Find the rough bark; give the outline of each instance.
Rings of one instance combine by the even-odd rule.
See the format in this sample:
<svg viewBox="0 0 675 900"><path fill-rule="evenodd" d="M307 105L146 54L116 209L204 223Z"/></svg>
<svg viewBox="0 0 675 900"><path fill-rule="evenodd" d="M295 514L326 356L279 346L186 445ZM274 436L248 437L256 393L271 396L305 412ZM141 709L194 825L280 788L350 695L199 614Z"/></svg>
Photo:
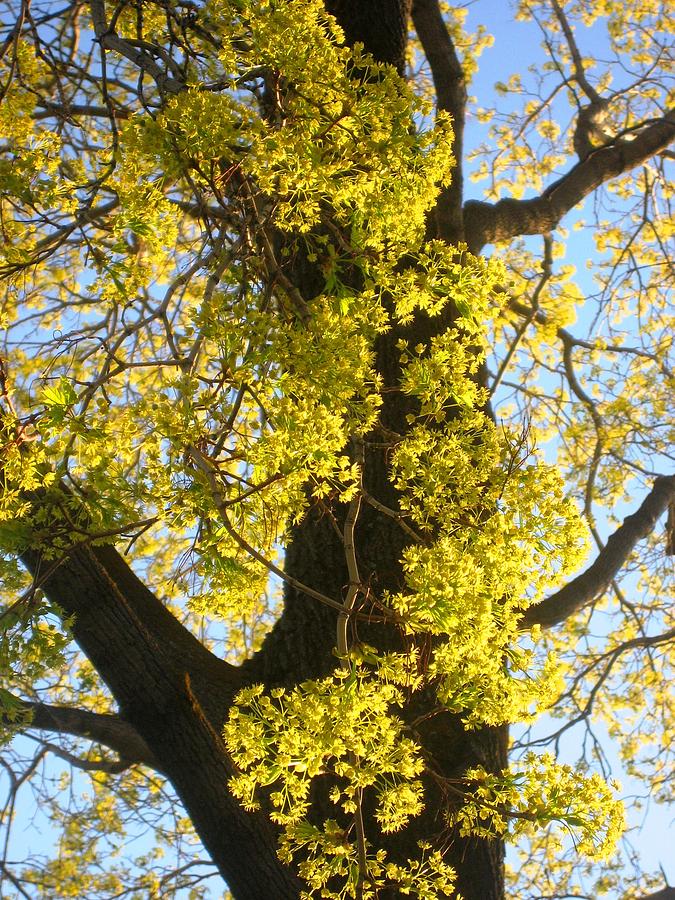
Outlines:
<svg viewBox="0 0 675 900"><path fill-rule="evenodd" d="M447 828L446 817L453 800L443 785L462 776L466 768L480 764L493 771L505 767L507 735L505 727L467 733L456 716L436 711L437 702L431 695L415 699L403 716L409 721L426 719L414 732L429 761L430 774L426 781L425 811L412 828L394 837L378 836L378 845L386 847L392 857L400 860L417 855L417 840L448 847L447 860L457 869L457 888L466 900L501 900L503 893L503 843L464 839ZM333 609L311 602L305 595L291 587L285 591L283 614L257 655L243 666L248 679L273 684L292 684L306 678L323 676L333 669L337 614ZM416 411L410 398L400 390L399 339L415 344L423 343L449 326L452 312L445 317L418 316L409 327L396 326L376 344L376 366L383 382L380 428L365 440L364 485L368 494L390 509L398 509L398 497L389 480L388 454L393 444L388 436L406 433L408 414ZM317 503L293 532L285 557L286 570L294 579L339 602L345 594L349 579L341 535L346 508ZM363 507L355 530L360 576L375 597L405 586L400 560L408 538L396 520L367 505ZM462 116L465 99L462 73L436 3L421 3L415 7L415 22L431 54L444 108ZM461 226L461 181L457 180L454 191L441 197L431 227L431 232L448 240ZM394 628L360 623L353 626L353 638L387 649L403 647L402 636ZM305 299L311 298L323 286L298 262L288 273ZM367 43L368 34L354 31L359 14L344 27L348 36L361 41L380 61L395 62L382 56L382 46L372 47ZM343 2L333 7L341 25L349 9L360 9L360 4ZM326 805L325 815L335 817L335 807ZM322 798L316 796L314 807L321 814ZM461 120L454 139L461 141ZM399 10L392 13L398 23Z"/></svg>
<svg viewBox="0 0 675 900"><path fill-rule="evenodd" d="M237 899L256 900L262 896L297 898L299 889L296 878L276 857L276 835L263 814L246 814L226 787L233 770L220 733L233 693L241 683L238 671L214 656L183 627L135 575L112 547L82 545L74 547L58 566L45 562L39 552L26 550L21 559L52 601L73 618L73 636L108 686L119 705L121 717L137 731L176 790L206 848Z"/></svg>
<svg viewBox="0 0 675 900"><path fill-rule="evenodd" d="M111 749L118 754L120 760L128 765L143 764L161 772L160 764L140 734L126 721L117 715L97 713L84 709L16 699L19 716L27 716L30 724L23 730L33 730L70 735L87 739Z"/></svg>
<svg viewBox="0 0 675 900"><path fill-rule="evenodd" d="M669 886L663 887L663 889L640 898L640 900L675 900L675 887Z"/></svg>
<svg viewBox="0 0 675 900"><path fill-rule="evenodd" d="M383 836L379 842L395 858L404 859L416 855L418 839L449 847L446 858L457 870L459 891L466 900L501 900L503 896L503 843L464 839L447 828L446 815L453 801L443 785L460 777L467 768L481 764L493 772L506 766L507 734L505 727L466 733L457 716L439 712L433 695L415 698L403 715L409 722L429 716L413 733L425 752L432 772L426 780L425 811L412 828L394 837ZM335 665L334 653L337 613L291 588L286 591L283 615L267 638L260 652L243 666L248 679L270 683L287 684L327 674ZM389 480L385 434L405 432L407 414L413 411L411 400L398 389L400 373L396 343L402 337L416 345L448 325L446 321L420 316L412 326L394 329L377 343L377 368L384 381L384 403L381 414L382 431L367 439L364 478L367 493L392 510L398 508L397 496ZM340 534L346 510L334 505L330 510L316 505L294 531L286 555L286 570L297 580L337 600L343 596L349 580ZM370 507L364 508L357 524L356 543L361 576L376 597L386 590L399 591L405 583L399 559L409 538L394 519ZM384 648L403 648L402 637L394 628L361 624L355 625L354 638ZM325 815L335 817L335 808L326 806Z"/></svg>
<svg viewBox="0 0 675 900"><path fill-rule="evenodd" d="M405 64L405 52L407 44L408 21L412 0L352 0L326 0L325 5L328 11L333 15L344 31L346 43L351 46L358 42L378 61L394 65L400 74L404 74Z"/></svg>

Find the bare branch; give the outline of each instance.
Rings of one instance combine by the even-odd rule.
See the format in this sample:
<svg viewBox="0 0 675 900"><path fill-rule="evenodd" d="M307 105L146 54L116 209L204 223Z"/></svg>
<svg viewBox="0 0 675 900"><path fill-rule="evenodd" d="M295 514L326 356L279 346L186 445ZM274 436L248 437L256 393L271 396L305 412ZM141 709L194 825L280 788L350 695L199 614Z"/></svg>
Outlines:
<svg viewBox="0 0 675 900"><path fill-rule="evenodd" d="M160 771L160 765L144 740L128 722L116 715L95 713L84 709L20 700L20 712L30 714L30 719L21 730L35 730L55 732L85 738L105 746L117 753L127 766L132 763L142 763ZM54 750L53 745L49 745L49 749Z"/></svg>
<svg viewBox="0 0 675 900"><path fill-rule="evenodd" d="M672 500L669 505L666 532L666 538L665 551L668 556L675 556L675 500Z"/></svg>
<svg viewBox="0 0 675 900"><path fill-rule="evenodd" d="M347 567L349 575L349 586L343 605L343 610L338 617L336 646L338 654L345 662L349 651L348 631L349 619L354 610L355 604L362 587L356 550L354 534L361 506L362 496L360 491L352 500L349 506L343 529L343 538ZM358 442L358 450L361 482L365 463L362 442Z"/></svg>
<svg viewBox="0 0 675 900"><path fill-rule="evenodd" d="M514 339L503 359L490 387L490 395L494 396L512 359L516 352L521 340L531 323L536 319L539 312L539 298L545 286L552 276L553 258L553 241L551 236L548 232L544 237L544 252L541 269L542 274L534 290L531 300L531 306L522 322L517 329Z"/></svg>
<svg viewBox="0 0 675 900"><path fill-rule="evenodd" d="M62 747L51 742L40 740L39 742L42 747L54 755L62 759L70 765L82 771L89 772L103 772L109 774L119 774L132 766L135 761L127 760L123 758L111 759L100 758L92 759L79 756L66 750Z"/></svg>
<svg viewBox="0 0 675 900"><path fill-rule="evenodd" d="M463 152L463 137L467 96L465 74L443 18L438 0L414 0L412 14L413 22L431 69L436 94L438 110L448 112L452 116L454 136L452 148L455 164L451 183L440 195L432 217L438 236L451 243L455 243L463 238L462 212L463 182L462 166Z"/></svg>
<svg viewBox="0 0 675 900"><path fill-rule="evenodd" d="M564 621L606 590L637 543L651 533L659 519L675 496L675 476L657 478L651 491L637 511L625 519L623 525L611 536L591 566L584 572L541 603L528 609L523 618L524 624L528 626L538 624L544 627L551 627Z"/></svg>
<svg viewBox="0 0 675 900"><path fill-rule="evenodd" d="M503 199L494 204L469 200L464 206L464 221L467 241L472 252L476 253L487 244L508 240L519 235L546 233L554 229L566 213L604 183L639 165L656 154L663 152L675 138L675 110L669 110L662 118L654 120L607 145L594 150L561 178L547 188L541 196L527 200Z"/></svg>

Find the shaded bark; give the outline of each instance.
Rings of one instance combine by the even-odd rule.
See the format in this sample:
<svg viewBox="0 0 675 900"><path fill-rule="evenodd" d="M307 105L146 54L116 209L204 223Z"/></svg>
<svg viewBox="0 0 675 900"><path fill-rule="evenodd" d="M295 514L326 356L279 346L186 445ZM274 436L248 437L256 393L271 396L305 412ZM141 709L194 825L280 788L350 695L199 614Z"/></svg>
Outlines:
<svg viewBox="0 0 675 900"><path fill-rule="evenodd" d="M675 900L675 887L667 886L666 887L656 892L644 896L639 900Z"/></svg>
<svg viewBox="0 0 675 900"><path fill-rule="evenodd" d="M461 778L467 768L482 765L489 771L499 771L507 765L507 728L488 728L467 733L458 716L440 710L433 691L414 697L401 714L408 723L419 722L411 732L429 762L425 780L425 811L407 829L396 835L368 835L399 862L418 855L417 841L425 840L437 847L447 848L446 859L457 870L457 888L465 900L502 900L504 895L503 842L463 838L447 826L447 815L456 799L446 785ZM293 588L286 588L283 614L265 641L260 652L242 666L248 678L268 684L294 684L304 679L325 676L335 667L336 610L314 602ZM365 440L364 484L368 493L390 509L397 510L398 498L389 478L387 434L405 432L407 414L415 411L411 399L399 390L400 376L398 341L402 337L413 344L425 341L448 326L448 320L420 315L410 327L395 327L377 344L377 368L383 380L382 429ZM347 509L338 505L317 504L294 530L286 554L286 570L299 581L335 599L344 597L349 580L341 531ZM355 540L361 577L375 597L404 588L404 578L400 560L409 537L395 520L372 507L364 506L358 520ZM403 636L393 626L354 623L352 638L385 649L404 649ZM313 805L318 818L336 817L335 807L319 795Z"/></svg>
<svg viewBox="0 0 675 900"><path fill-rule="evenodd" d="M160 764L140 734L126 721L117 715L97 713L84 709L29 701L17 700L18 712L29 717L29 724L21 730L35 730L61 734L67 734L87 739L105 746L117 753L120 759L130 765L136 763L146 765L161 772Z"/></svg>
<svg viewBox="0 0 675 900"><path fill-rule="evenodd" d="M325 0L326 9L335 17L345 34L345 41L350 47L359 42L379 62L388 63L396 67L399 74L403 75L405 67L405 54L407 43L408 21L412 0L358 0Z"/></svg>
<svg viewBox="0 0 675 900"><path fill-rule="evenodd" d="M435 846L447 848L446 859L457 870L457 889L466 900L502 900L504 893L503 842L463 838L447 826L447 815L456 800L445 786L462 777L466 768L481 765L494 772L506 767L507 728L465 732L458 717L439 710L433 691L414 698L402 714L408 722L422 721L412 732L428 760L424 813L398 835L368 835L400 862L418 855L417 841L425 840ZM242 666L247 678L269 684L293 685L304 679L326 676L335 666L336 610L310 601L304 593L286 585L283 614L256 655ZM413 400L401 391L400 339L414 346L446 330L452 320L452 303L445 314L432 318L421 312L410 326L395 325L376 342L376 367L383 386L378 430L365 438L363 477L366 493L391 510L398 510L398 497L389 477L389 455L397 439L409 429L407 416L418 411ZM286 572L299 582L335 600L342 601L350 582L342 536L346 507L327 501L315 504L292 533L285 557ZM400 556L410 539L395 519L364 503L357 522L355 539L360 577L375 599L405 588ZM415 22L430 50L444 106L462 117L465 100L463 75L436 2L416 5ZM461 180L456 180L454 189L440 198L430 229L437 236L456 238L461 227ZM405 640L395 627L361 621L352 622L352 638L386 650L403 649ZM323 289L323 281L297 257L286 274L307 301ZM313 813L319 818L336 817L336 810L319 788L313 802ZM362 41L382 62L381 49L366 44L367 35L356 38L352 20L346 34ZM339 14L360 4L339 3ZM461 121L454 141L461 140Z"/></svg>

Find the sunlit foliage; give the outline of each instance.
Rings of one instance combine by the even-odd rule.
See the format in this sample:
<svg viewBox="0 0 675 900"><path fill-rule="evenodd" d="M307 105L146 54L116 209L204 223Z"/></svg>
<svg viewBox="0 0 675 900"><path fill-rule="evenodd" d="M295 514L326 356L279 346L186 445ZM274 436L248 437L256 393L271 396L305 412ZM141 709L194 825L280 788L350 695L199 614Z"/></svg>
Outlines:
<svg viewBox="0 0 675 900"><path fill-rule="evenodd" d="M672 792L672 696L664 689L674 642L657 546L623 589L616 582L592 621L587 607L554 633L524 626L523 616L586 561L590 535L602 546L598 507L616 520L671 454L673 378L666 359L674 336L667 310L669 186L660 157L614 179L572 226L594 230L598 258L591 292L564 257L564 230L483 257L429 236L426 218L457 173L452 117L434 113L427 73L408 86L393 69L343 45L341 30L319 0L217 0L199 5L166 3L46 5L3 9L5 50L0 67L0 269L2 273L2 591L1 701L9 740L31 716L17 698L112 711L115 706L94 669L70 641L71 622L16 560L37 549L48 573L81 544L116 542L156 594L209 646L236 663L254 653L279 613L284 547L312 504L332 500L347 510L343 543L351 580L342 603L315 593L307 602L332 604L338 611L334 674L287 688L256 685L241 690L222 728L238 773L228 787L247 808L267 807L280 832L280 858L298 867L310 896L367 898L384 885L421 898L451 895L455 876L438 848L420 840L417 859L392 860L376 836L412 827L424 807L425 755L401 715L412 694L428 691L470 731L488 726L531 725L546 710L568 721L593 715L605 723L632 775L655 783L659 800ZM505 109L477 108L477 118L490 125L485 143L467 156L487 198L530 196L561 175L575 152L580 159L662 114L668 88L659 75L667 28L663 4L521 2L517 15L540 28L548 61L536 72L519 72L495 86ZM7 753L7 772L26 770L58 835L52 859L34 858L6 875L2 896L73 897L208 895L195 836L159 775L121 765L101 747L72 738L59 745L39 741L32 760L20 738ZM451 787L459 799L442 827L529 844L518 893L566 862L568 833L576 852L597 861L611 857L624 827L618 788L584 765L573 768L528 747L526 734L510 769L471 768ZM405 433L386 436L398 509L383 509L406 529L402 590L372 596L350 544L361 505L378 502L364 488L364 444L377 435L386 391L376 361L377 341L423 316L445 323L428 342L397 341L401 393L411 400ZM403 637L407 652L387 652L356 641L344 622L358 610L385 621ZM482 29L471 43L454 8L448 22L469 77L490 40ZM601 32L611 63L584 57L571 37L571 24ZM311 819L312 784L330 775L336 816L317 823ZM69 772L43 766L47 751L76 768ZM139 822L150 834L133 846ZM591 334L573 336L578 320Z"/></svg>

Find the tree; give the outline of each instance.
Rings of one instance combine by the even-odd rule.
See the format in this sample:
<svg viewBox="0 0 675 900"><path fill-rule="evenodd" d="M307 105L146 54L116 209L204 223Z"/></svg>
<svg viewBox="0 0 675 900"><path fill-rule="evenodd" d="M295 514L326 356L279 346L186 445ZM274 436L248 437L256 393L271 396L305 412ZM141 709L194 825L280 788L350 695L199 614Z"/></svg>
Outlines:
<svg viewBox="0 0 675 900"><path fill-rule="evenodd" d="M626 876L612 852L622 829L621 803L600 774L605 760L593 723L604 722L631 772L666 800L672 790L672 698L667 691L674 634L664 581L672 537L675 479L667 474L672 426L667 238L674 113L666 108L667 14L663 4L523 0L517 14L540 28L547 63L498 86L504 106L476 110L467 90L488 35L463 29L464 10L429 0L330 0L214 0L210 2L6 4L2 64L2 373L3 720L6 728L7 830L18 792L30 783L51 821L63 829L55 855L2 863L3 896L200 896L214 867L236 898L448 896L485 900L504 897L504 841L520 841L524 856L509 895L547 897L613 888L629 898L658 884ZM565 766L522 733L508 751L508 725L532 722L549 707L562 723L551 741L581 722L594 743L576 767ZM597 287L587 299L561 259L566 220L595 234ZM462 136L468 110L490 125L486 145L467 157ZM464 199L468 172L489 182L484 201ZM584 54L586 28L603 49L603 65ZM150 829L155 843L124 846L138 824ZM48 754L73 767L52 786ZM586 299L585 337L569 328ZM669 543L655 527L671 503ZM552 466L537 449L551 443L558 457ZM586 548L588 531L597 546L579 575ZM573 211L588 198L589 226Z"/></svg>

